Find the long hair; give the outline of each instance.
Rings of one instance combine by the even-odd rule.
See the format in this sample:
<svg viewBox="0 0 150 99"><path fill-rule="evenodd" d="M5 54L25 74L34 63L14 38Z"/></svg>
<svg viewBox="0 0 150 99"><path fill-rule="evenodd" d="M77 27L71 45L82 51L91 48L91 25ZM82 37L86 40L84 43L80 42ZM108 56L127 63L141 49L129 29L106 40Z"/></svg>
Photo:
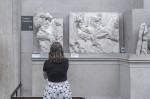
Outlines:
<svg viewBox="0 0 150 99"><path fill-rule="evenodd" d="M61 63L62 62L64 58L64 54L62 46L59 42L53 42L53 43L50 48L49 57L50 60L55 63Z"/></svg>

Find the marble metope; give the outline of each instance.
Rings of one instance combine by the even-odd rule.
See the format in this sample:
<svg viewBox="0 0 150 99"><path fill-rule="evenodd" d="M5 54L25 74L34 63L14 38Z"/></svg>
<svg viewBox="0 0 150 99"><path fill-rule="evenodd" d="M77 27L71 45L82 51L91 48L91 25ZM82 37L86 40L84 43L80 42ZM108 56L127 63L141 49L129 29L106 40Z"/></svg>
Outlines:
<svg viewBox="0 0 150 99"><path fill-rule="evenodd" d="M63 46L63 19L57 19L52 17L54 16L52 16L48 13L38 13L34 18L34 24L37 29L38 27L37 37L36 37L39 43L41 50L42 53L48 53L50 48L50 45L55 41L60 42Z"/></svg>
<svg viewBox="0 0 150 99"><path fill-rule="evenodd" d="M83 53L118 53L120 52L119 47L119 13L111 12L90 12L79 12L77 13L74 12L70 13L70 51L70 52Z"/></svg>
<svg viewBox="0 0 150 99"><path fill-rule="evenodd" d="M147 54L148 52L148 47L149 49L148 44L148 40L149 32L150 32L147 25L145 24L147 23L142 23L140 26L139 34L138 35L138 39L136 51L136 54Z"/></svg>

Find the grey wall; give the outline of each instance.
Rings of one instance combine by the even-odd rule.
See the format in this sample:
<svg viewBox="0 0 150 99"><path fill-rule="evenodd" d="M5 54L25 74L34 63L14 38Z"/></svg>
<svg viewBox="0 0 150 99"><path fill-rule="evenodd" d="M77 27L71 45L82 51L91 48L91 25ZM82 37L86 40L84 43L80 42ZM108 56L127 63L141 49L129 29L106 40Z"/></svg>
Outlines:
<svg viewBox="0 0 150 99"><path fill-rule="evenodd" d="M128 53L131 48L129 41L133 40L131 39L132 31L132 11L128 11L123 14L124 18L124 28L123 26L124 30L124 35L125 41L124 39L125 43L124 41L125 45L125 52L127 52Z"/></svg>
<svg viewBox="0 0 150 99"><path fill-rule="evenodd" d="M150 5L148 4L150 4L150 0L144 0L143 6L144 4L143 8L144 6L144 9L150 9Z"/></svg>
<svg viewBox="0 0 150 99"><path fill-rule="evenodd" d="M69 13L72 12L95 12L119 12L121 13L134 8L143 8L143 0L62 0L21 0L21 15L24 16L30 15L28 16L33 16L34 13L43 12L49 12L53 14L55 18L56 17L60 18L59 17L64 19L64 50L65 52L69 52L69 29ZM23 84L22 89L25 92L27 92L31 91L32 81L31 74L32 76L31 63L31 54L33 51L33 31L22 31L21 34L21 80ZM120 33L120 38L121 46L124 46L123 41L123 26L122 22L123 20L121 16Z"/></svg>
<svg viewBox="0 0 150 99"><path fill-rule="evenodd" d="M143 8L144 2L144 0L133 0L133 9L135 9L141 7Z"/></svg>
<svg viewBox="0 0 150 99"><path fill-rule="evenodd" d="M21 4L20 0L0 0L0 37L0 74L0 91L1 89L0 95L0 99L10 99L10 95L19 83L20 81L20 4Z"/></svg>
<svg viewBox="0 0 150 99"><path fill-rule="evenodd" d="M129 60L129 54L122 54L120 58L121 58L120 61L120 93L121 99L131 99L130 96L130 72L129 63L128 58Z"/></svg>
<svg viewBox="0 0 150 99"><path fill-rule="evenodd" d="M125 44L125 48L127 53L134 53L135 55L136 49L136 48L138 37L139 29L141 24L144 23L149 24L150 22L150 17L149 19L150 15L150 10L146 9L135 9L128 11L124 13L124 32Z"/></svg>
<svg viewBox="0 0 150 99"><path fill-rule="evenodd" d="M60 13L68 13L72 11L112 11L123 12L127 10L129 10L135 8L142 8L143 6L143 0L62 0L64 1L56 0L22 0L22 15L32 15L34 11L35 12L43 12Z"/></svg>

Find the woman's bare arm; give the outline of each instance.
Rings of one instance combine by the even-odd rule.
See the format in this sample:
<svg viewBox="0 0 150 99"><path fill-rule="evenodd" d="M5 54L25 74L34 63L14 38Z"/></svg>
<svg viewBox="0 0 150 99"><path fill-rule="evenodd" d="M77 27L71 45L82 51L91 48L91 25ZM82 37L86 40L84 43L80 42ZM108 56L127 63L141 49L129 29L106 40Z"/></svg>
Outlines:
<svg viewBox="0 0 150 99"><path fill-rule="evenodd" d="M48 77L46 72L44 70L43 73L44 79L47 79Z"/></svg>

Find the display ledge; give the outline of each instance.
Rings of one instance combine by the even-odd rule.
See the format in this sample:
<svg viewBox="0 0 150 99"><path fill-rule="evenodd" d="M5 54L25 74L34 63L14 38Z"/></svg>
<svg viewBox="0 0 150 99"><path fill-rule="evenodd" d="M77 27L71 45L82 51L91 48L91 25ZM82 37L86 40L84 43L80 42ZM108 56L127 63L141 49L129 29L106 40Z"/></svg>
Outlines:
<svg viewBox="0 0 150 99"><path fill-rule="evenodd" d="M133 63L137 63L150 62L150 54L121 54L120 59L120 61L124 62Z"/></svg>
<svg viewBox="0 0 150 99"><path fill-rule="evenodd" d="M86 53L65 53L65 57L66 57L71 61L110 61L108 62L112 61L110 62L115 61L120 62L140 64L141 63L150 63L150 54L143 55L141 54L134 54L122 53L106 54L89 53L88 54ZM38 62L46 60L48 56L47 54L37 54L36 52L36 55L31 55L34 56L31 58L33 62L35 61L39 61ZM35 56L38 56L36 58Z"/></svg>
<svg viewBox="0 0 150 99"><path fill-rule="evenodd" d="M134 61L148 61L149 63L150 59L150 54L144 54L146 55L140 54L136 54L120 53L107 54L91 53L64 53L65 57L66 57L70 60L94 60L105 59L103 60L107 59L106 60L110 59L117 60L127 60L131 62ZM44 60L48 58L48 54L33 53L31 59L34 60Z"/></svg>
<svg viewBox="0 0 150 99"><path fill-rule="evenodd" d="M95 61L100 60L105 60L103 61L108 60L115 60L115 61L120 59L120 53L109 54L105 54L91 53L86 54L88 53L81 53L83 54L79 53L64 53L65 57L66 57L70 60L75 60L79 61L82 60L80 61L89 60L94 60L92 61L97 60ZM49 57L48 56L47 54L41 54L37 55L37 57L33 57L31 58L34 62L35 60L38 61L36 60L40 61L45 60ZM34 56L33 53L32 56Z"/></svg>

